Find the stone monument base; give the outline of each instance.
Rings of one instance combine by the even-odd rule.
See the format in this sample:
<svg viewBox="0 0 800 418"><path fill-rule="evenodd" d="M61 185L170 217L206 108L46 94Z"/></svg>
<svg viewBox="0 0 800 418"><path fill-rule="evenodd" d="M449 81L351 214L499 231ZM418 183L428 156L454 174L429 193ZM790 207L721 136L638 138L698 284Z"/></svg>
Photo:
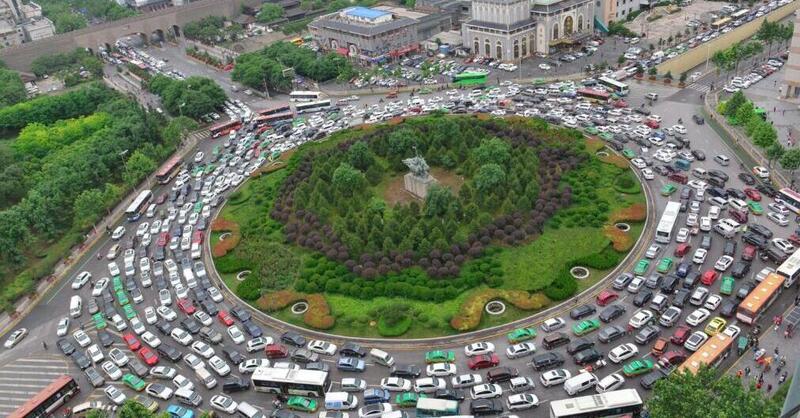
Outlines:
<svg viewBox="0 0 800 418"><path fill-rule="evenodd" d="M412 173L408 173L404 175L404 184L406 191L407 191L419 199L425 199L429 188L432 184L436 184L437 180L433 176L429 175L423 178L417 176Z"/></svg>

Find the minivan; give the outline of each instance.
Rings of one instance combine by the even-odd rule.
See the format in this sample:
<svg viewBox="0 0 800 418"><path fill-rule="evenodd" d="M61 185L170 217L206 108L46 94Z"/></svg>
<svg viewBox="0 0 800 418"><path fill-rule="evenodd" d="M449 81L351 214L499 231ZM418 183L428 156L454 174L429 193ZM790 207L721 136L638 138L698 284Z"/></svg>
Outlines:
<svg viewBox="0 0 800 418"><path fill-rule="evenodd" d="M195 373L198 379L207 389L211 389L215 387L217 383L216 379L203 367L198 367L200 368L195 369Z"/></svg>
<svg viewBox="0 0 800 418"><path fill-rule="evenodd" d="M692 175L702 180L705 180L708 176L708 172L704 169L700 167L696 167L691 170Z"/></svg>
<svg viewBox="0 0 800 418"><path fill-rule="evenodd" d="M239 417L246 418L266 418L265 414L255 407L244 401L238 403L236 410Z"/></svg>
<svg viewBox="0 0 800 418"><path fill-rule="evenodd" d="M394 365L395 361L392 356L380 349L372 348L369 353L370 355L377 363L387 367L391 367Z"/></svg>
<svg viewBox="0 0 800 418"><path fill-rule="evenodd" d="M730 163L730 158L724 155L718 155L714 157L714 161L718 163L723 166L728 166Z"/></svg>
<svg viewBox="0 0 800 418"><path fill-rule="evenodd" d="M572 396L585 390L595 386L597 382L597 377L592 373L587 372L583 372L569 379L564 382L564 388L568 395Z"/></svg>
<svg viewBox="0 0 800 418"><path fill-rule="evenodd" d="M564 345L569 344L570 338L565 333L561 332L558 332L546 335L543 339L543 346L548 350Z"/></svg>
<svg viewBox="0 0 800 418"><path fill-rule="evenodd" d="M70 300L70 313L71 317L76 318L80 316L82 312L82 298L78 295L73 295Z"/></svg>
<svg viewBox="0 0 800 418"><path fill-rule="evenodd" d="M331 410L350 410L358 407L358 399L353 394L345 392L327 392L325 396L324 404L326 409Z"/></svg>
<svg viewBox="0 0 800 418"><path fill-rule="evenodd" d="M182 387L174 392L174 395L179 402L188 405L196 407L202 403L202 397L196 392L186 387Z"/></svg>

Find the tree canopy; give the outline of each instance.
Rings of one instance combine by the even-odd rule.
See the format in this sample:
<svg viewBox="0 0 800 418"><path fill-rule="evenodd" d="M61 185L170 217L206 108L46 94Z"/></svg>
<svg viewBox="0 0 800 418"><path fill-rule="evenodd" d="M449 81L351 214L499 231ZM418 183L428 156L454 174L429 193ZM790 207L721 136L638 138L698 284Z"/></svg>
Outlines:
<svg viewBox="0 0 800 418"><path fill-rule="evenodd" d="M52 20L55 26L57 34L80 29L88 26L89 22L95 23L98 21L112 21L135 15L136 11L130 8L123 6L112 0L38 0L37 3L41 5L43 10L43 15Z"/></svg>
<svg viewBox="0 0 800 418"><path fill-rule="evenodd" d="M24 84L20 76L17 72L8 69L0 68L0 107L6 107L23 101L26 99L27 95Z"/></svg>
<svg viewBox="0 0 800 418"><path fill-rule="evenodd" d="M103 64L101 60L83 48L78 48L73 51L59 54L44 55L34 60L31 65L31 69L37 76L41 77L45 75L55 75L63 78L67 86L71 86L89 78L102 76L103 72Z"/></svg>
<svg viewBox="0 0 800 418"><path fill-rule="evenodd" d="M260 10L256 16L256 20L261 23L268 23L277 20L283 16L284 11L282 7L276 4L270 3L263 3Z"/></svg>
<svg viewBox="0 0 800 418"><path fill-rule="evenodd" d="M151 79L148 86L149 90L161 97L165 109L171 114L177 116L186 116L197 119L204 115L212 112L223 104L227 98L223 89L214 81L208 78L196 76L192 76L182 80L177 80L161 75L157 75Z"/></svg>

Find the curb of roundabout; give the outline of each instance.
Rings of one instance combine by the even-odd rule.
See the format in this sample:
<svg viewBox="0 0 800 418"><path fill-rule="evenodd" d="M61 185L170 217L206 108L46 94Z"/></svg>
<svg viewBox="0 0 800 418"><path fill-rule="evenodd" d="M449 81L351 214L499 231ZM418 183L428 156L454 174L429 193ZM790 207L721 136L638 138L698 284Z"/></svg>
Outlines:
<svg viewBox="0 0 800 418"><path fill-rule="evenodd" d="M472 342L492 338L506 333L518 327L534 325L538 327L545 319L563 314L579 304L591 302L600 291L623 270L632 265L631 261L639 258L644 251L647 243L652 238L656 212L650 188L637 170L632 170L642 186L647 206L647 216L643 229L636 242L622 261L602 279L581 293L556 305L523 318L497 326L464 333L430 338L408 339L375 338L337 335L302 327L283 321L255 308L247 302L239 298L225 283L218 274L211 252L210 241L210 233L204 240L205 249L203 256L204 263L212 268L207 269L212 280L231 303L247 308L258 322L281 333L290 330L313 338L326 340L339 344L346 342L354 342L375 347L404 351L429 348L438 345L450 346L465 345ZM212 221L222 211L227 203L227 198L213 214ZM244 181L232 193L248 182Z"/></svg>

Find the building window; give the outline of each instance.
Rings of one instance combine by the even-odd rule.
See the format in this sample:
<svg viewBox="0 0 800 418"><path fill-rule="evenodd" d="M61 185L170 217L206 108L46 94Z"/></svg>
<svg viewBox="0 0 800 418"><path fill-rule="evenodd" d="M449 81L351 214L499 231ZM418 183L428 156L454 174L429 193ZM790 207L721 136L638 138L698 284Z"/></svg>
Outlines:
<svg viewBox="0 0 800 418"><path fill-rule="evenodd" d="M491 53L490 48L491 48L489 39L485 39L485 46L484 44L485 50L485 56L487 57L491 57Z"/></svg>
<svg viewBox="0 0 800 418"><path fill-rule="evenodd" d="M573 19L571 16L567 16L564 21L564 36L568 36L572 34L573 30L573 23L574 25Z"/></svg>
<svg viewBox="0 0 800 418"><path fill-rule="evenodd" d="M529 36L529 55L532 55L534 51L534 35L532 34L530 35Z"/></svg>
<svg viewBox="0 0 800 418"><path fill-rule="evenodd" d="M579 15L578 20L578 24L577 29L579 32L583 30L583 16L581 15Z"/></svg>
<svg viewBox="0 0 800 418"><path fill-rule="evenodd" d="M519 46L519 40L514 40L513 45L513 53L515 60L517 57L518 59L520 55Z"/></svg>
<svg viewBox="0 0 800 418"><path fill-rule="evenodd" d="M495 58L498 60L502 60L502 55L503 57L502 50L502 43L499 41L497 41L496 47L496 51L497 55Z"/></svg>
<svg viewBox="0 0 800 418"><path fill-rule="evenodd" d="M479 54L480 50L480 46L479 41L477 37L475 37L474 40L474 46L473 51L475 54Z"/></svg>
<svg viewBox="0 0 800 418"><path fill-rule="evenodd" d="M522 48L522 54L523 56L527 56L529 54L528 49L527 37L525 36L523 36L521 42Z"/></svg>
<svg viewBox="0 0 800 418"><path fill-rule="evenodd" d="M555 40L559 38L559 32L558 23L555 23L553 27L552 35L552 39L550 40Z"/></svg>

